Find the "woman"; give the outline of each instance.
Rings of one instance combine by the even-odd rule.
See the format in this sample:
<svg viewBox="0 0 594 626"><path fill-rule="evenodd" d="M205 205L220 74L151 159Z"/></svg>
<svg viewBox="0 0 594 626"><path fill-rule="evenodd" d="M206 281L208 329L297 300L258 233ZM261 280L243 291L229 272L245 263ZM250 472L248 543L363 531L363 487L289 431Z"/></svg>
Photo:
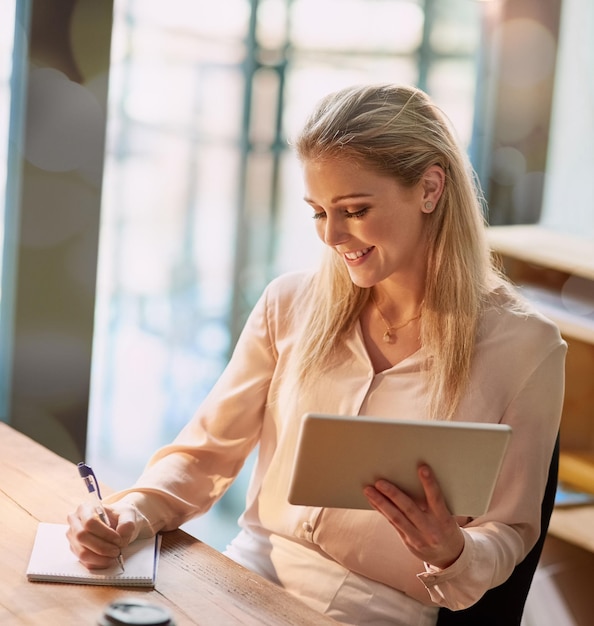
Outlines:
<svg viewBox="0 0 594 626"><path fill-rule="evenodd" d="M86 507L69 516L72 549L87 567L106 567L133 538L175 528L192 517L204 513L225 491L254 447L260 446L237 536L228 548L228 556L284 587L321 612L349 624L435 624L439 605L459 610L477 601L485 591L505 581L539 536L540 506L561 414L565 346L555 326L519 300L491 265L480 204L469 167L443 116L424 93L414 88L377 85L348 88L326 97L314 111L294 145L303 166L306 202L311 206L318 234L328 252L316 274L289 274L271 282L252 313L227 368L196 414L173 443L157 452L134 488L115 494L107 507L114 530L102 525ZM416 502L385 480L364 488L373 510L321 509L287 504L287 489L301 416L310 412L508 423L513 435L489 511L478 519L456 519L449 513L430 467L418 468L426 499Z"/></svg>

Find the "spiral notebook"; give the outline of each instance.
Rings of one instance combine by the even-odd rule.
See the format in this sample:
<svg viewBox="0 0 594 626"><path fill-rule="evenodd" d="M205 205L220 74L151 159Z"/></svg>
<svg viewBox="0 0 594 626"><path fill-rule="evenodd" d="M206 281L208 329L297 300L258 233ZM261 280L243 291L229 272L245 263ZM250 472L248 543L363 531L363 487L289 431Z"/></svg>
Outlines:
<svg viewBox="0 0 594 626"><path fill-rule="evenodd" d="M117 563L106 569L90 571L80 563L75 555L71 552L66 534L68 526L64 524L41 523L39 523L26 574L29 581L38 581L97 585L153 587L155 583L161 540L160 535L147 539L138 539L122 550L125 568L123 572Z"/></svg>

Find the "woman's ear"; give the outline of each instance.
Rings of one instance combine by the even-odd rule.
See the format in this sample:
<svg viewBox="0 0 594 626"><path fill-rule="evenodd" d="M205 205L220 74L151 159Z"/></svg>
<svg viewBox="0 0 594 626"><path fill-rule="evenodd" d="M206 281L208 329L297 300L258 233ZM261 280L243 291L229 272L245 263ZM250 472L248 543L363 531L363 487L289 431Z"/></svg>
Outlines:
<svg viewBox="0 0 594 626"><path fill-rule="evenodd" d="M433 165L426 170L421 180L423 192L421 210L425 213L429 213L433 212L442 194L445 182L445 171L438 165Z"/></svg>

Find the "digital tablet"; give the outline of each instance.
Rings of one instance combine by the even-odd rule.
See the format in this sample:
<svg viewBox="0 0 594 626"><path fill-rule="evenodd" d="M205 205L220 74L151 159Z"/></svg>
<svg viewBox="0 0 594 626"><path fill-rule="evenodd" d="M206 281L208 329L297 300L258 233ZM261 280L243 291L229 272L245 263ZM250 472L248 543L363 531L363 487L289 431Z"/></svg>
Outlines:
<svg viewBox="0 0 594 626"><path fill-rule="evenodd" d="M343 416L308 413L304 417L301 425L288 499L291 504L312 506L363 509L372 508L363 494L363 488L381 478L389 480L413 497L422 497L424 493L418 477L417 469L421 461L431 466L443 491L448 508L453 515L476 517L487 511L511 434L511 427L507 425L464 422L402 420L361 416Z"/></svg>

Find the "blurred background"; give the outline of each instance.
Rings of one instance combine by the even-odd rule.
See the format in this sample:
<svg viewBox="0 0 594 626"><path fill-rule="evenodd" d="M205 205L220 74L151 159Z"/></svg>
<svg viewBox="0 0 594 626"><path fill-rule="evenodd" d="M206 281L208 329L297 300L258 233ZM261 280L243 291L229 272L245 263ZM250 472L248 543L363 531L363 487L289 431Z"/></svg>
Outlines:
<svg viewBox="0 0 594 626"><path fill-rule="evenodd" d="M208 0L0 0L0 228L2 235L0 322L0 417L67 458L91 462L100 478L115 489L130 485L155 449L171 440L192 415L225 366L246 317L268 280L285 271L314 266L320 250L302 195L300 171L288 144L314 103L327 92L353 83L386 81L416 85L427 91L451 119L480 179L489 204L490 224L542 224L585 237L594 237L594 4L583 0ZM251 459L235 484L210 513L187 529L220 550L236 532L235 521L241 510Z"/></svg>

